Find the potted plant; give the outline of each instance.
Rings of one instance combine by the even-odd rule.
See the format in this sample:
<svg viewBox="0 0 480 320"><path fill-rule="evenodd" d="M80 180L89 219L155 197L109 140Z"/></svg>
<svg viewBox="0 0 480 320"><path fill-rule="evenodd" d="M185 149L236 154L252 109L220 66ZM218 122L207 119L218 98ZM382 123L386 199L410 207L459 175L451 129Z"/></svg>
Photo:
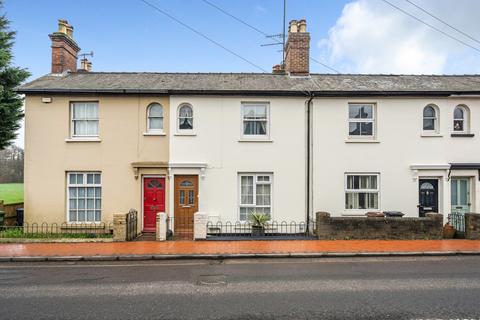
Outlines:
<svg viewBox="0 0 480 320"><path fill-rule="evenodd" d="M255 211L252 211L250 215L250 221L252 225L251 227L252 229L252 236L264 236L265 234L265 227L269 220L270 220L270 216L262 213L259 213Z"/></svg>
<svg viewBox="0 0 480 320"><path fill-rule="evenodd" d="M456 230L455 229L448 221L444 226L443 229L443 238L448 239L452 239L455 235Z"/></svg>

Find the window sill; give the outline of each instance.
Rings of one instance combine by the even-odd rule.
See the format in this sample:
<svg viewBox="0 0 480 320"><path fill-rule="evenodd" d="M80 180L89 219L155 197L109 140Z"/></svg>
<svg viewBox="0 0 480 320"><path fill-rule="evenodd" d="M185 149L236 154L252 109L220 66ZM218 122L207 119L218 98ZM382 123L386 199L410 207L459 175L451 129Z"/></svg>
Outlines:
<svg viewBox="0 0 480 320"><path fill-rule="evenodd" d="M442 134L434 133L423 133L422 132L421 137L432 138L440 138L444 136Z"/></svg>
<svg viewBox="0 0 480 320"><path fill-rule="evenodd" d="M143 135L146 136L166 136L166 133L164 132L144 132Z"/></svg>
<svg viewBox="0 0 480 320"><path fill-rule="evenodd" d="M173 135L176 136L195 136L197 135L196 132L177 132Z"/></svg>
<svg viewBox="0 0 480 320"><path fill-rule="evenodd" d="M452 132L451 137L455 137L466 138L474 137L475 135L471 133L453 133Z"/></svg>
<svg viewBox="0 0 480 320"><path fill-rule="evenodd" d="M241 138L243 139L239 139L238 142L244 142L263 143L273 143L273 140L271 139L255 139Z"/></svg>
<svg viewBox="0 0 480 320"><path fill-rule="evenodd" d="M345 140L345 143L380 143L380 141L376 139L355 139L349 138Z"/></svg>
<svg viewBox="0 0 480 320"><path fill-rule="evenodd" d="M65 139L65 142L69 143L72 142L101 142L101 139L99 138L69 138Z"/></svg>

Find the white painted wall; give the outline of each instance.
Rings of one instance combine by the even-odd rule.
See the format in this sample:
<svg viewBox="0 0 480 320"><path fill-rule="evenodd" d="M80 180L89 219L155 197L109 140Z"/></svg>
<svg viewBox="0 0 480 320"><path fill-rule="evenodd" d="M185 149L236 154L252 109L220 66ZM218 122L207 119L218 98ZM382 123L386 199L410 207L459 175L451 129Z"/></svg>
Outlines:
<svg viewBox="0 0 480 320"><path fill-rule="evenodd" d="M238 97L171 96L170 101L171 114L170 121L170 162L171 166L170 175L195 173L200 175L199 182L199 211L206 212L213 220L217 216L223 221L238 221L239 190L238 173L253 172L273 173L273 220L305 221L306 204L306 176L305 171L306 142L305 123L306 119L305 98ZM241 102L270 102L270 142L241 142ZM177 135L177 109L180 104L185 102L193 106L195 135ZM204 162L207 165L203 179L200 167ZM174 201L170 201L170 212L173 212Z"/></svg>
<svg viewBox="0 0 480 320"><path fill-rule="evenodd" d="M465 163L480 163L480 100L473 98L382 98L362 99L350 98L315 98L313 110L313 178L313 212L326 211L335 216L352 213L345 209L344 176L345 172L369 172L380 173L380 210L400 210L408 216L418 216L418 180L414 180L414 175L409 166L416 164L428 165L432 164ZM377 143L348 143L348 106L349 102L365 102L376 103L377 125ZM470 109L470 131L476 135L472 138L454 138L450 136L453 131L453 109L460 104L466 104ZM418 177L439 177L439 194L440 212L446 214L450 213L450 183L447 178L448 170L422 170L418 172ZM422 112L424 107L431 103L436 104L440 110L440 135L436 137L422 137ZM472 176L473 211L480 211L480 204L478 171L452 171L452 176Z"/></svg>

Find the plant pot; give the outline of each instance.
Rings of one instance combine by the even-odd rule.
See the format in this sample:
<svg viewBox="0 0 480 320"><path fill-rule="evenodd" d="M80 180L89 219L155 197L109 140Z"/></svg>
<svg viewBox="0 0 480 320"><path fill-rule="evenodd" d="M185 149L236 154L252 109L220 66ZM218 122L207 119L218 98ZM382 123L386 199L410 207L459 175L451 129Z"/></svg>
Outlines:
<svg viewBox="0 0 480 320"><path fill-rule="evenodd" d="M252 226L252 236L255 237L260 237L265 235L265 230L263 226Z"/></svg>
<svg viewBox="0 0 480 320"><path fill-rule="evenodd" d="M443 228L443 238L448 239L452 239L455 235L456 229L455 231L454 227L448 224L446 224Z"/></svg>

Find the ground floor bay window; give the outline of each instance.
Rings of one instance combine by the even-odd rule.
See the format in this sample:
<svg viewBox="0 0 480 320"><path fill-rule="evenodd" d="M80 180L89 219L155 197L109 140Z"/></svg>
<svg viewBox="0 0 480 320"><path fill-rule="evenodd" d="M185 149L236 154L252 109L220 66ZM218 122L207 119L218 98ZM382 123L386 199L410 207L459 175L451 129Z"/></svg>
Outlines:
<svg viewBox="0 0 480 320"><path fill-rule="evenodd" d="M271 217L272 211L272 174L260 173L246 173L244 174L239 174L239 182L240 186L239 195L239 217L240 221L248 221L249 215L253 212L265 214Z"/></svg>
<svg viewBox="0 0 480 320"><path fill-rule="evenodd" d="M67 172L67 190L68 222L74 223L79 222L101 222L101 197L102 193L101 186L101 172Z"/></svg>
<svg viewBox="0 0 480 320"><path fill-rule="evenodd" d="M379 210L379 180L379 174L345 174L345 210L359 210L370 209Z"/></svg>

